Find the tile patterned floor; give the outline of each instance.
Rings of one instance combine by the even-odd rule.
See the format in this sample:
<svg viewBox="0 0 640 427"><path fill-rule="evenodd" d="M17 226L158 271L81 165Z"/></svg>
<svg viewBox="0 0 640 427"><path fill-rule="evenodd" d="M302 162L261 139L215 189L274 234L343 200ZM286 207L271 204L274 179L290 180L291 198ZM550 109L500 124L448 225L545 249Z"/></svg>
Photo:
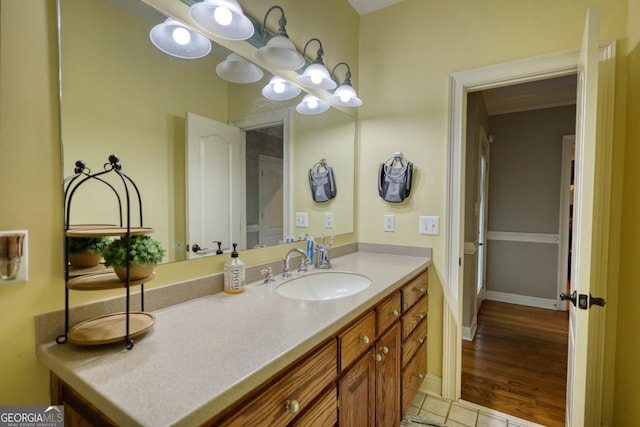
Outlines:
<svg viewBox="0 0 640 427"><path fill-rule="evenodd" d="M449 427L544 427L537 424L485 408L477 406L467 402L451 402L435 396L418 392L412 403L409 413L420 416L428 420L446 424Z"/></svg>

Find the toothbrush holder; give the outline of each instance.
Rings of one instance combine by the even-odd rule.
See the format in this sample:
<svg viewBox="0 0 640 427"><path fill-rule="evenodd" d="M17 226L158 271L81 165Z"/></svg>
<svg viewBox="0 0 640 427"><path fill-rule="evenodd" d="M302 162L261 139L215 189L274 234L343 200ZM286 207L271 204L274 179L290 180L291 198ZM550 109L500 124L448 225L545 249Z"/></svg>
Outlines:
<svg viewBox="0 0 640 427"><path fill-rule="evenodd" d="M320 269L327 269L331 268L330 257L329 255L330 251L330 247L320 247L320 245L317 249L317 254L316 259L315 268Z"/></svg>

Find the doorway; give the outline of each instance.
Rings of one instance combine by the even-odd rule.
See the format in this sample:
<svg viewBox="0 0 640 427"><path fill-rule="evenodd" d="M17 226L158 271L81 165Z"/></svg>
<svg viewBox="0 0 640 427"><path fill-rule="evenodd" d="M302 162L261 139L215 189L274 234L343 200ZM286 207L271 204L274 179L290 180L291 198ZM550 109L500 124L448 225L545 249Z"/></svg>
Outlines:
<svg viewBox="0 0 640 427"><path fill-rule="evenodd" d="M466 266L462 261L464 203L463 162L465 152L463 132L466 126L465 99L469 92L511 84L561 76L575 73L580 63L581 81L589 82L579 86L580 123L579 150L576 155L577 181L577 205L584 208L585 216L580 218L574 229L574 250L580 248L580 254L574 255L573 271L580 272L580 280L574 280L580 291L589 295L589 289L605 295L606 273L606 249L608 245L608 214L600 209L594 213L592 199L597 199L600 207L610 206L607 190L610 186L613 100L613 84L615 73L615 43L601 47L598 60L598 49L591 30L597 22L597 9L588 13L583 52L587 52L586 56L580 56L581 51L563 52L452 74L450 80L450 90L448 196L448 221L446 226L447 238L445 251L443 325L443 372L442 393L445 398L455 400L460 398L461 353L462 279ZM602 373L601 354L604 340L601 316L593 317L597 312L576 310L580 321L572 323L579 326L575 335L579 340L569 341L577 351L572 351L568 360L572 363L568 373L576 373L580 375L569 375L568 384L567 413L572 415L574 421L587 419L599 420ZM597 186L594 190L594 164L602 168ZM598 258L591 257L591 248L598 248ZM590 235L593 239L583 240L577 237ZM587 335L586 330L591 322L594 326ZM596 146L602 155L594 157ZM594 87L602 89L596 97ZM585 380L594 386L586 388ZM587 359L595 362L587 366ZM598 81L598 67L601 77Z"/></svg>

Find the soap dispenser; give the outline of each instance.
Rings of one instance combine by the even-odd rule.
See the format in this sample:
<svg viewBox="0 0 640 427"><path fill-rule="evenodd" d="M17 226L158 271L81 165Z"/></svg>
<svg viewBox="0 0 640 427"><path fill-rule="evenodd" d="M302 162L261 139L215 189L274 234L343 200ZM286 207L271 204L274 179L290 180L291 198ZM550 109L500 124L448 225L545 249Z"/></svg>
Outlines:
<svg viewBox="0 0 640 427"><path fill-rule="evenodd" d="M229 294L238 294L244 292L245 280L245 264L239 259L237 249L237 244L233 242L233 250L231 254L231 258L224 264L224 293Z"/></svg>

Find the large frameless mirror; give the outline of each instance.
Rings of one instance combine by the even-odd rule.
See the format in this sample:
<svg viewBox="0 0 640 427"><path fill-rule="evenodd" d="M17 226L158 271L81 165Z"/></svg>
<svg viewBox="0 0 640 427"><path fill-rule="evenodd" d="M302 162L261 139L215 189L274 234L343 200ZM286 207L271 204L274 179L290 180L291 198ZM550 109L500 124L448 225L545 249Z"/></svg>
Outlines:
<svg viewBox="0 0 640 427"><path fill-rule="evenodd" d="M124 170L135 180L141 191L145 225L155 228L154 236L168 250L164 262L179 261L214 254L219 242L224 251L237 242L242 249L270 246L301 235L340 234L353 232L354 202L355 123L352 117L334 108L317 115L299 114L295 109L305 92L288 101L276 101L265 98L260 92L273 76L266 72L259 81L249 84L232 83L219 77L215 68L233 52L214 43L210 53L200 59L180 59L160 51L150 41L150 29L167 18L139 0L59 0L63 171L70 176L76 160L83 160L92 171L100 170L110 154L119 154ZM71 223L111 223L114 217L113 199L96 191L75 195ZM307 172L323 158L334 170L337 196L326 203L314 203ZM307 213L308 227L296 227L296 213ZM332 214L333 227L327 228L327 214Z"/></svg>

